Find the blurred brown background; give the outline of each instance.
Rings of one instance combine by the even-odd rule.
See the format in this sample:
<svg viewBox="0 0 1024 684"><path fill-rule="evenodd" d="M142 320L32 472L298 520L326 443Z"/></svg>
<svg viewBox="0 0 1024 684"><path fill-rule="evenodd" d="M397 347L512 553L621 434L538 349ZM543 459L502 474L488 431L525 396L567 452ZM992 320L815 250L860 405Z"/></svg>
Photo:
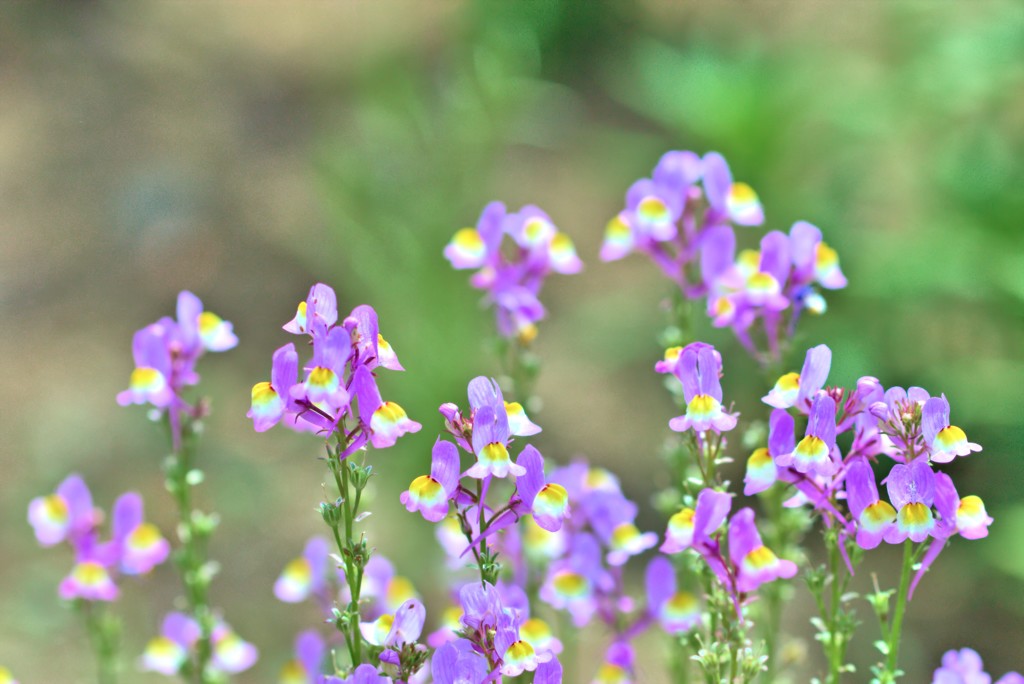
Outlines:
<svg viewBox="0 0 1024 684"><path fill-rule="evenodd" d="M426 427L379 457L371 540L414 578L432 609L445 575L419 559L437 557L426 523L400 509L396 496L426 465L443 401L464 402L467 379L498 370L487 343L493 324L465 279L441 258L442 245L490 199L539 204L573 237L588 268L579 277L553 277L543 294L551 315L541 326L543 433L534 441L550 460L583 454L619 472L648 529L664 530L648 499L667 476L656 455L674 408L651 369L669 285L640 257L604 266L595 258L605 222L619 209L626 188L670 149L719 150L762 197L771 229L810 219L838 250L851 286L829 297L829 313L802 326L802 347L825 341L836 353L830 383L851 384L859 374L948 394L955 422L986 450L950 468L962 493L979 493L996 519L989 539L954 542L922 584L909 611L903 658L909 682L925 682L947 647L974 646L995 676L1024 665L1024 537L1022 397L1024 382L1024 5L1012 1L928 2L357 2L43 2L0 5L0 334L4 493L0 503L0 658L23 683L90 681L92 664L79 623L60 606L54 588L71 563L65 552L39 550L25 521L26 504L73 470L83 474L104 508L129 487L146 495L149 515L169 533L174 513L158 473L165 446L141 409L119 409L113 397L128 381L132 331L172 311L177 290L188 288L236 326L240 348L202 361L203 390L215 403L201 451L208 478L200 495L224 517L211 552L225 567L211 592L231 623L263 652L259 665L237 681L274 682L296 632L317 620L314 609L277 603L270 588L280 569L322 525L314 512L322 479L317 440L279 431L257 436L245 418L250 386L269 374L271 352L289 338L280 328L316 279L334 285L344 308L372 302L408 373L388 375L383 389ZM124 590L126 681L151 682L131 666L178 591L177 577L168 566ZM765 382L726 331L706 333L726 356L727 392L747 415L758 415ZM806 682L818 653L806 620L810 596L800 587L789 623L812 657L795 678ZM866 681L877 629L866 602L852 681ZM863 568L893 582L898 548L872 552ZM643 662L640 681L665 681L655 661Z"/></svg>

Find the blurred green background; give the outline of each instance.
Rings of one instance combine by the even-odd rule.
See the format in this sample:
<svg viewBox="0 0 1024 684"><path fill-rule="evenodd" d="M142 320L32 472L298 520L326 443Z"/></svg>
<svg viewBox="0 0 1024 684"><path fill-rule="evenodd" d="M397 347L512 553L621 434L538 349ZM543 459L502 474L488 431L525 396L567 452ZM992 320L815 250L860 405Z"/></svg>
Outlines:
<svg viewBox="0 0 1024 684"><path fill-rule="evenodd" d="M59 605L54 588L71 563L65 551L38 549L24 518L28 499L52 489L70 470L83 473L104 508L128 487L146 495L149 515L169 533L174 513L158 473L165 446L141 409L119 409L113 397L129 380L131 332L173 309L176 291L187 287L236 326L240 348L202 361L202 390L215 404L201 451L208 478L200 495L224 516L211 553L225 566L211 593L231 623L262 650L261 662L239 682L274 682L296 632L318 620L313 607L278 604L270 588L280 569L322 525L314 510L323 476L317 440L281 431L256 436L245 416L251 384L268 376L272 350L290 339L280 328L315 280L335 286L344 309L370 301L408 372L386 376L383 389L425 427L373 461L378 473L371 541L410 575L435 609L445 577L425 522L401 509L396 496L424 467L441 422L435 408L443 401L463 402L470 377L499 370L488 343L493 321L462 273L449 270L440 249L492 199L541 205L573 239L588 268L579 277L552 277L543 295L550 312L536 344L543 359L540 450L556 462L581 454L620 473L628 495L642 503L642 527L664 530L648 501L668 477L657 456L674 406L652 370L669 285L640 257L604 266L595 258L605 222L620 208L625 190L669 149L719 150L762 197L771 229L811 220L838 250L851 286L830 296L827 316L802 322L802 346L826 342L836 353L830 383L845 384L872 373L888 386L917 384L950 397L955 422L986 450L950 467L961 493L979 493L996 519L989 539L953 542L921 586L909 611L903 658L910 682L925 682L945 648L974 646L996 676L1024 664L1024 401L1024 6L1019 2L489 2L347 2L332 3L44 2L0 5L0 280L4 494L0 500L0 658L22 682L89 682L92 664L79 623ZM172 569L165 567L124 590L126 681L160 681L133 671L132 662L179 591ZM727 331L707 332L726 358L726 392L748 416L760 415L765 382ZM799 586L787 624L809 653L794 679L806 682L816 665L807 591ZM867 603L859 604L864 623L852 658L864 667L849 681L866 681L876 629ZM893 584L898 548L870 553L859 580ZM654 659L641 661L640 682L666 681Z"/></svg>

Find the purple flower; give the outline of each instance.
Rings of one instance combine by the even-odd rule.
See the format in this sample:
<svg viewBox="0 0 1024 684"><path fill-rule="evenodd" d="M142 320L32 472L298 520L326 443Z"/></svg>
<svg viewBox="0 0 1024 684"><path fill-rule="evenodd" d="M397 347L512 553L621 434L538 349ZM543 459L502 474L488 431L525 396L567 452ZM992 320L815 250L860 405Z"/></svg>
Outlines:
<svg viewBox="0 0 1024 684"><path fill-rule="evenodd" d="M957 456L967 456L973 452L981 451L981 446L968 441L965 432L958 427L950 424L950 407L948 401L943 397L930 397L924 404L922 410L922 428L925 444L931 451L931 460L940 463L946 463L951 461Z"/></svg>
<svg viewBox="0 0 1024 684"><path fill-rule="evenodd" d="M171 359L168 344L169 331L167 325L156 323L137 331L133 337L132 350L136 368L132 372L128 389L117 394L117 402L123 406L148 403L158 408L165 408L170 405L175 396L174 389L171 385Z"/></svg>
<svg viewBox="0 0 1024 684"><path fill-rule="evenodd" d="M610 578L601 563L601 547L591 534L583 532L578 534L573 538L571 551L568 557L551 564L540 592L540 598L556 609L566 610L571 614L575 627L582 627L590 621L597 609L596 592L609 586Z"/></svg>
<svg viewBox="0 0 1024 684"><path fill-rule="evenodd" d="M140 495L130 492L118 498L114 505L112 513L112 530L113 540L99 549L98 553L109 558L110 564L118 566L121 572L128 575L146 574L166 560L170 552L170 544L161 534L157 526L143 521L143 502Z"/></svg>
<svg viewBox="0 0 1024 684"><path fill-rule="evenodd" d="M60 597L65 600L80 599L87 601L102 601L107 602L116 600L119 595L119 589L113 581L106 567L97 560L88 559L77 562L70 574L61 581L58 591Z"/></svg>
<svg viewBox="0 0 1024 684"><path fill-rule="evenodd" d="M272 362L271 381L258 383L253 386L251 393L251 408L246 416L254 420L254 427L257 432L264 432L278 423L289 409L295 414L297 408L291 396L291 388L296 385L298 366L298 355L293 344L289 343L275 351Z"/></svg>
<svg viewBox="0 0 1024 684"><path fill-rule="evenodd" d="M306 376L304 382L292 385L290 392L291 399L322 408L325 412L333 413L349 404L349 393L344 383L344 374L351 350L351 335L344 327L334 327L313 335L313 357L306 369Z"/></svg>
<svg viewBox="0 0 1024 684"><path fill-rule="evenodd" d="M178 674L183 664L187 661L190 651L198 641L201 635L201 630L197 622L183 613L171 612L164 618L160 636L150 640L140 660L141 669L171 676Z"/></svg>
<svg viewBox="0 0 1024 684"><path fill-rule="evenodd" d="M789 299L783 292L783 287L788 277L790 268L789 245L785 234L778 231L771 231L762 238L760 262L756 271L747 278L745 289L746 299L749 304L756 307L764 307L771 311L781 311L789 306Z"/></svg>
<svg viewBox="0 0 1024 684"><path fill-rule="evenodd" d="M319 537L312 537L307 542L302 555L288 563L275 582L273 590L276 597L283 602L294 603L303 601L310 596L323 593L327 587L327 573L329 562L329 547L326 541Z"/></svg>
<svg viewBox="0 0 1024 684"><path fill-rule="evenodd" d="M409 512L420 512L425 519L431 522L439 522L447 516L449 509L449 500L458 488L460 465L457 447L451 443L438 439L433 448L432 457L431 474L418 476L410 485L409 489L401 494L400 499Z"/></svg>
<svg viewBox="0 0 1024 684"><path fill-rule="evenodd" d="M778 469L775 462L767 448L758 448L753 451L747 461L744 479L745 486L743 491L745 496L750 496L768 489L776 480L778 476Z"/></svg>
<svg viewBox="0 0 1024 684"><path fill-rule="evenodd" d="M511 475L518 477L526 474L525 468L511 461L507 447L510 437L510 431L507 414L504 407L498 409L486 404L475 411L473 418L472 446L478 461L466 471L466 476L481 479L491 476L501 478Z"/></svg>
<svg viewBox="0 0 1024 684"><path fill-rule="evenodd" d="M54 494L32 499L28 509L28 520L34 529L38 542L44 546L52 546L68 539L76 549L86 543L98 522L97 513L94 509L91 494L83 479L78 474L71 474L60 483Z"/></svg>
<svg viewBox="0 0 1024 684"><path fill-rule="evenodd" d="M396 403L382 399L371 372L361 365L353 375L352 385L359 402L359 414L362 424L370 427L369 440L374 447L380 449L393 446L403 434L419 432L421 424L410 419L403 408Z"/></svg>
<svg viewBox="0 0 1024 684"><path fill-rule="evenodd" d="M822 233L818 228L807 222L801 221L791 226L790 235L794 268L794 281L801 284L816 282L827 289L840 289L846 287L847 281L839 267L837 252L822 241Z"/></svg>
<svg viewBox="0 0 1024 684"><path fill-rule="evenodd" d="M797 573L797 565L791 561L780 559L763 543L754 523L754 511L750 508L744 508L731 517L729 528L729 548L730 558L737 571L736 589L741 592L755 591L763 583L779 578L790 579Z"/></svg>
<svg viewBox="0 0 1024 684"><path fill-rule="evenodd" d="M909 537L915 542L919 543L929 536L935 524L935 520L931 508L935 495L935 476L929 465L924 460L915 460L908 465L900 464L893 466L886 481L890 500L897 512L896 525L888 530L884 540L889 543L900 543Z"/></svg>
<svg viewBox="0 0 1024 684"><path fill-rule="evenodd" d="M714 544L710 536L725 520L731 508L731 495L706 488L700 492L694 509L684 508L670 518L665 541L660 549L662 553L671 554L678 553L687 548L694 547L699 551L710 548Z"/></svg>
<svg viewBox="0 0 1024 684"><path fill-rule="evenodd" d="M353 672L351 676L341 680L341 684L389 684L393 681L388 677L379 673L374 666L367 664L363 664L356 668Z"/></svg>
<svg viewBox="0 0 1024 684"><path fill-rule="evenodd" d="M532 446L527 445L517 459L517 464L524 468L525 474L517 478L517 489L523 503L531 512L535 521L542 529L552 532L558 531L562 525L562 521L570 516L568 493L563 486L554 482L545 482L543 459L540 453Z"/></svg>
<svg viewBox="0 0 1024 684"><path fill-rule="evenodd" d="M326 651L325 643L316 631L308 630L297 635L294 645L294 651L295 657L284 665L278 678L282 684L313 684L321 674L321 669Z"/></svg>
<svg viewBox="0 0 1024 684"><path fill-rule="evenodd" d="M790 465L800 473L815 473L826 477L834 474L838 467L833 455L836 450L836 415L837 409L835 400L825 392L819 391L812 400L808 426L804 437L797 445L791 456L777 461L780 465Z"/></svg>
<svg viewBox="0 0 1024 684"><path fill-rule="evenodd" d="M645 576L648 605L648 613L659 621L665 631L672 635L685 633L701 623L702 616L700 601L691 593L677 590L676 573L670 561L663 556L656 556L648 565Z"/></svg>
<svg viewBox="0 0 1024 684"><path fill-rule="evenodd" d="M874 474L866 459L857 457L849 465L845 480L848 505L857 525L856 542L861 548L870 549L877 547L888 532L895 524L897 514L895 509L888 503L880 500L875 482Z"/></svg>
<svg viewBox="0 0 1024 684"><path fill-rule="evenodd" d="M779 410L797 406L805 413L809 407L810 401L824 385L830 369L831 361L831 350L825 345L819 345L808 350L801 373L788 373L780 377L773 389L761 401Z"/></svg>
<svg viewBox="0 0 1024 684"><path fill-rule="evenodd" d="M692 345L683 350L676 371L676 375L683 385L684 397L687 404L686 414L669 420L670 429L681 432L691 429L700 432L711 430L722 432L731 430L736 426L737 418L736 414L729 414L724 411L721 403L722 393L719 375L721 364L710 345L694 349Z"/></svg>

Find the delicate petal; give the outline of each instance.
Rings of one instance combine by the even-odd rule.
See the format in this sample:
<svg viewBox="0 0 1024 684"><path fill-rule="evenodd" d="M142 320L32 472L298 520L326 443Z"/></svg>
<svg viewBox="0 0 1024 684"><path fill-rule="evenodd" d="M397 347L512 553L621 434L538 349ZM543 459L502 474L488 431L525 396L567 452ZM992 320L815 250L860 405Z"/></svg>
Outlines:
<svg viewBox="0 0 1024 684"><path fill-rule="evenodd" d="M821 344L808 350L799 378L799 388L797 402L801 404L806 400L813 398L819 390L823 388L830 370L832 354L828 346Z"/></svg>
<svg viewBox="0 0 1024 684"><path fill-rule="evenodd" d="M744 481L744 495L749 496L766 490L774 483L778 475L776 464L766 448L759 448L754 451L748 459Z"/></svg>
<svg viewBox="0 0 1024 684"><path fill-rule="evenodd" d="M416 642L420 637L425 620L425 606L417 599L413 598L402 604L395 613L392 625L383 645L388 646L399 646Z"/></svg>

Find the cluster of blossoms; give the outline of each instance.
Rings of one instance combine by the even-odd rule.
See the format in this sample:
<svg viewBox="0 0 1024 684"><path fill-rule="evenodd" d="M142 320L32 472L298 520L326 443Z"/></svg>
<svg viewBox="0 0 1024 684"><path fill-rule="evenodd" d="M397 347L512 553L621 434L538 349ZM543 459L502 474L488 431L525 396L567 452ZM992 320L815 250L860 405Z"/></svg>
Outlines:
<svg viewBox="0 0 1024 684"><path fill-rule="evenodd" d="M389 658L398 664L402 646L414 645L422 630L425 613L418 593L408 579L395 573L393 565L382 555L374 554L362 569L360 598L361 610L360 633L369 645L382 649L381 660L389 663ZM328 541L315 536L307 542L302 555L288 562L273 586L275 597L287 604L314 600L326 623L335 621L335 605L345 605L351 602L351 591L345 577L345 569L330 552ZM323 673L327 648L339 646L336 633L325 639L317 632L309 630L299 635L295 643L295 658L286 663L281 672L280 681L289 684L318 684ZM393 651L395 656L383 655L387 650ZM422 681L422 674L414 681Z"/></svg>
<svg viewBox="0 0 1024 684"><path fill-rule="evenodd" d="M470 281L473 287L487 292L487 300L495 306L498 331L504 337L514 337L528 343L537 334L535 324L545 316L545 310L538 297L545 278L551 273L574 274L582 270L582 264L568 235L558 230L548 215L536 206L528 205L510 215L502 202L492 202L484 208L475 228L464 228L456 232L444 251L444 255L455 269L478 269ZM510 237L511 247L502 246L505 236Z"/></svg>
<svg viewBox="0 0 1024 684"><path fill-rule="evenodd" d="M701 556L735 602L738 615L745 595L756 590L763 583L780 578L792 578L796 573L796 565L791 561L779 559L773 551L763 544L755 523L755 513L750 507L744 508L730 517L727 527L727 553L721 548L726 536L720 529L728 518L732 503L730 495L706 486L698 493L694 507L683 507L670 518L665 539L660 551L672 555L691 548ZM736 428L738 415L726 411L722 404L723 397L720 379L723 371L721 355L712 346L702 342L694 342L684 348L670 348L655 368L656 372L673 374L680 382L685 413L668 421L672 430L692 435L698 452L705 453L713 444L717 450L725 444L722 434Z"/></svg>
<svg viewBox="0 0 1024 684"><path fill-rule="evenodd" d="M949 474L936 471L933 466L980 450L979 445L969 442L963 430L950 423L950 405L944 395L934 397L920 387L884 389L875 377L861 377L853 390L825 386L831 363L831 351L823 344L808 350L802 372L784 374L763 401L772 407L767 449L755 451L748 460L745 491L748 495L767 489L776 479L793 484L798 491L791 505L807 504L823 515L827 525L837 525L841 537L852 539L863 549L873 549L883 541L894 545L909 539L917 544L933 538L910 589L914 587L948 541L955 534L971 540L985 537L991 521L979 496L960 497ZM894 462L884 480L890 501L880 499L872 464L883 456ZM793 411L806 417L804 436L797 443ZM844 456L837 445L837 435L852 432L852 444ZM844 498L847 511L840 510Z"/></svg>
<svg viewBox="0 0 1024 684"><path fill-rule="evenodd" d="M170 612L164 618L159 636L150 640L140 660L141 669L169 676L178 675L195 656L202 638L202 628L197 620L181 612ZM205 669L205 676L215 678L227 674L233 674L245 671L254 665L258 658L258 651L255 646L239 637L228 624L218 617L214 623L210 638L211 653L210 660Z"/></svg>
<svg viewBox="0 0 1024 684"><path fill-rule="evenodd" d="M223 320L218 315L205 310L200 299L190 292L182 290L177 299L177 320L165 317L139 330L134 334L132 346L135 367L131 374L129 388L116 396L119 405L148 404L161 412L166 411L170 419L175 451L180 445L182 412L198 418L200 412L199 408L190 406L182 396L183 389L200 381L195 369L197 361L206 351L221 352L234 348L238 342L231 323Z"/></svg>
<svg viewBox="0 0 1024 684"><path fill-rule="evenodd" d="M760 226L764 221L764 212L756 193L745 183L734 182L727 161L715 151L701 157L692 151L671 151L662 156L650 177L639 180L628 189L625 208L608 224L600 256L604 261L618 260L635 251L647 254L689 299L705 299L707 312L715 327L731 327L742 344L757 357L765 350L770 358L779 359L781 342L792 335L802 311L822 313L826 304L818 288L839 289L847 285L834 250L822 241L821 230L803 220L794 224L788 234L772 230L762 237L759 250L745 248L737 253L737 237L733 226ZM760 320L766 349L762 351L753 333Z"/></svg>
<svg viewBox="0 0 1024 684"><path fill-rule="evenodd" d="M282 327L291 334L310 335L313 353L303 375L299 375L299 358L294 344L288 343L274 352L272 363L271 380L257 383L252 389L249 415L257 431L266 431L279 422L297 431L318 433L329 437L336 433L344 438L345 447L339 457L344 458L369 443L377 449L393 446L401 435L419 431L420 424L411 420L398 403L382 400L373 370L381 367L393 370L404 370L392 348L380 333L376 311L368 305L358 306L339 323L336 294L329 286L318 283L312 287L306 300L299 303L295 317ZM350 429L346 423L350 419L356 423Z"/></svg>
<svg viewBox="0 0 1024 684"><path fill-rule="evenodd" d="M992 680L991 676L984 671L982 659L977 652L969 648L965 648L958 651L954 650L947 651L943 656L941 667L934 672L932 684L991 684ZM1016 672L1009 672L998 679L995 684L1024 684L1024 676Z"/></svg>
<svg viewBox="0 0 1024 684"><path fill-rule="evenodd" d="M109 541L101 541L99 533L105 514L94 507L90 491L80 475L70 475L59 485L54 493L33 499L28 507L28 519L40 544L47 547L67 542L75 553L75 566L59 585L59 596L65 600L114 601L119 597L119 589L115 581L118 575L145 575L168 558L170 547L156 526L143 520L143 499L133 491L120 495L112 509Z"/></svg>
<svg viewBox="0 0 1024 684"><path fill-rule="evenodd" d="M440 524L437 532L455 567L465 563L466 554L472 554L479 577L461 581L452 589L460 604L446 614L446 626L431 635L430 643L435 646L451 641L460 649L455 662L468 661L458 667L477 668L513 677L555 660L559 645L544 622L531 617L523 583L498 581L500 553L516 560L518 554L509 545L510 536L498 533L515 530L515 523L529 515L536 525L549 532L557 533L570 513L569 500L565 487L545 477L543 456L531 445L524 446L513 463L509 449L515 437L526 437L540 432L519 403L506 401L495 380L477 376L468 385L469 410L465 412L451 402L439 407L454 443L438 439L433 448L430 474L417 477L400 497L409 512L418 512L428 521ZM464 471L461 467L459 447L476 458L474 464ZM497 494L499 481L510 480L515 486L511 495ZM488 504L488 495L493 500L500 496L500 503Z"/></svg>

